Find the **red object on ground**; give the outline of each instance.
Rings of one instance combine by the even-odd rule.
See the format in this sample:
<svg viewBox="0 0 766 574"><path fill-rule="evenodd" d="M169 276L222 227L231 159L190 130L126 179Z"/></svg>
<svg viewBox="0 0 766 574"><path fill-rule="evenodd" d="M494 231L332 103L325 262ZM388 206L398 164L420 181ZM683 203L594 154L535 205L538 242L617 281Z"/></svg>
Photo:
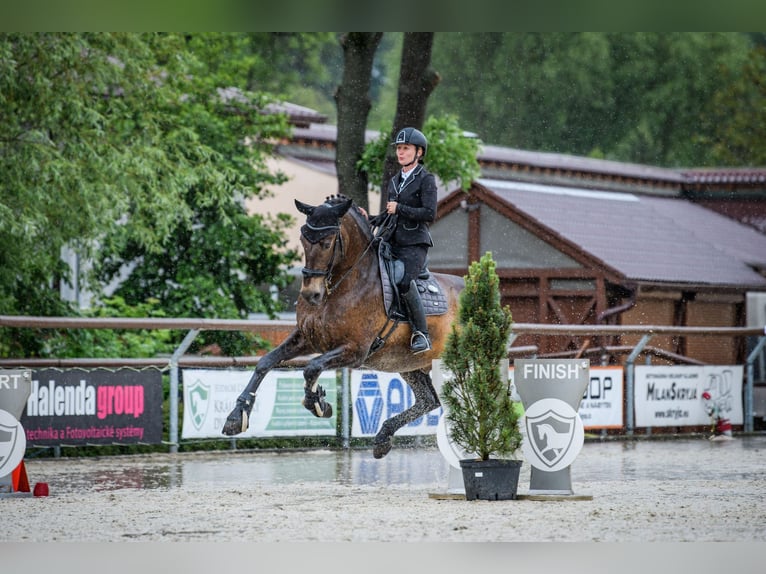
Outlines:
<svg viewBox="0 0 766 574"><path fill-rule="evenodd" d="M47 497L49 494L49 488L48 483L43 482L39 482L35 484L33 494L36 497Z"/></svg>
<svg viewBox="0 0 766 574"><path fill-rule="evenodd" d="M24 461L22 460L17 467L13 470L11 475L12 479L12 488L14 492L30 492L30 487Z"/></svg>

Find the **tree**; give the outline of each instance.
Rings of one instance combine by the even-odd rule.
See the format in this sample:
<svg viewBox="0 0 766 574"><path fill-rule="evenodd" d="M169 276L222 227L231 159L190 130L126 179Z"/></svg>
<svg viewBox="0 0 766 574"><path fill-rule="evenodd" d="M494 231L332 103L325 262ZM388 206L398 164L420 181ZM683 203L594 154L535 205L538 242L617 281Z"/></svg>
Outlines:
<svg viewBox="0 0 766 574"><path fill-rule="evenodd" d="M248 43L236 58L247 58L249 62L247 70L247 89L254 92L264 92L273 94L278 98L309 107L329 116L330 122L335 123L336 107L332 95L340 80L343 68L342 56L338 48L337 34L328 32L310 33L284 32L258 32L247 34Z"/></svg>
<svg viewBox="0 0 766 574"><path fill-rule="evenodd" d="M344 55L344 69L342 82L337 89L336 98L338 113L336 148L336 169L338 180L339 192L351 198L361 207L368 209L368 183L366 174L358 169L357 165L364 151L367 117L371 106L369 97L370 77L375 52L383 33L348 33L340 37L340 42Z"/></svg>
<svg viewBox="0 0 766 574"><path fill-rule="evenodd" d="M472 181L481 176L480 167L476 158L482 142L477 138L466 136L457 124L457 119L453 116L430 116L423 127L423 132L429 142L428 169L446 184L457 184L464 190L468 190ZM390 154L390 139L387 130L381 130L379 138L369 142L358 165L360 170L366 173L372 186L381 187L387 180L383 179L384 165Z"/></svg>
<svg viewBox="0 0 766 574"><path fill-rule="evenodd" d="M460 295L458 318L449 335L442 358L445 367L452 375L444 381L442 396L446 402L450 436L467 452L476 454L480 460L488 460L492 454L501 456L513 453L521 444L522 436L517 424L519 414L510 396L510 390L500 374L501 360L507 358L507 343L512 327L512 316L509 306L501 306L499 280L491 253L487 252L481 259L471 264L464 288Z"/></svg>
<svg viewBox="0 0 766 574"><path fill-rule="evenodd" d="M431 66L434 32L422 33L410 32L404 34L398 90L396 111L389 141L393 141L398 131L404 127L409 126L422 129L425 121L428 98L439 83L440 76ZM384 166L381 190L380 211L383 212L387 201L386 194L387 183L399 168L394 153L387 153Z"/></svg>
<svg viewBox="0 0 766 574"><path fill-rule="evenodd" d="M245 212L244 199L259 194L263 184L282 182L282 175L268 172L265 161L274 140L287 134L284 118L262 112L272 100L268 95L246 90L245 85L251 61L246 55L248 39L243 35L221 34L200 34L186 38L186 46L196 61L182 101L176 112L182 123L197 134L197 144L216 151L218 167L239 185L226 201L210 204L207 186L189 182L182 204L189 210L189 219L179 220L157 250L147 249L127 227L117 227L109 237L110 249L103 250L99 274L102 283L114 279L127 266L133 267L115 293L133 306L153 297L170 316L234 318L245 318L254 311L273 315L278 309L267 289L258 289L263 282L283 287L289 282L284 269L297 258L297 254L285 248L284 228L291 219L286 216L269 222L260 216L250 216ZM204 332L197 338L194 348L215 343L227 354L246 354L259 344L251 335L235 332Z"/></svg>
<svg viewBox="0 0 766 574"><path fill-rule="evenodd" d="M76 312L58 298L57 283L69 280L69 271L60 261L62 246L75 246L86 259L101 253L107 262L114 262L123 248L140 253L134 265L174 247L171 237L199 229L200 211L244 232L253 233L252 227L242 226L237 206L246 198L258 194L262 184L280 181L280 175L266 172L265 155L276 138L286 133L285 118L257 112L271 100L264 94L227 90L243 84L229 81L237 77L236 59L230 57L241 45L242 35L184 36L173 34L0 34L0 173L0 240L4 245L0 260L0 312L7 314L56 315ZM45 349L42 337L30 336L24 340L4 331L0 352L21 352L31 357ZM276 279L267 274L262 276L242 275L241 280L259 283ZM167 268L166 280L171 284L178 278ZM201 290L211 288L204 282L198 282ZM153 295L145 292L141 302Z"/></svg>
<svg viewBox="0 0 766 574"><path fill-rule="evenodd" d="M405 33L403 43L396 113L393 126L389 124L380 130L381 137L365 145L364 140L369 107L369 74L373 63L374 53L381 40L380 34L348 34L342 39L346 62L342 83L338 90L338 126L336 160L340 192L354 199L358 205L368 209L367 189L369 185L383 188L393 171L390 144L396 131L406 125L421 128L434 146L429 145L428 166L445 183L459 181L464 190L480 172L476 157L480 143L478 139L464 138L453 116L445 115L424 126L428 98L439 82L439 76L430 66L433 33Z"/></svg>
<svg viewBox="0 0 766 574"><path fill-rule="evenodd" d="M722 165L739 166L766 166L766 46L757 46L750 54L748 62L740 74L735 70L726 70L726 79L711 101L710 110L706 116L710 124L708 133L712 135L701 143L711 145L714 158Z"/></svg>
<svg viewBox="0 0 766 574"><path fill-rule="evenodd" d="M433 60L443 79L429 103L430 114L455 114L460 124L479 134L485 142L524 149L565 153L668 166L706 165L714 161L702 140L711 133L702 131L713 93L721 87L724 70L741 70L753 41L747 34L734 33L446 33L435 36Z"/></svg>

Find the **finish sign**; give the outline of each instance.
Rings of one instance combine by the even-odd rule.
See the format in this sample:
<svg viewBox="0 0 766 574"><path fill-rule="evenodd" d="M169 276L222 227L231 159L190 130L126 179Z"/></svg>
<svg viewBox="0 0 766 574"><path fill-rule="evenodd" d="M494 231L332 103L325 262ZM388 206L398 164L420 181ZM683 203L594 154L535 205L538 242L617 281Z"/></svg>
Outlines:
<svg viewBox="0 0 766 574"><path fill-rule="evenodd" d="M31 371L26 369L12 370L0 369L0 493L12 492L12 471L22 462L26 448L26 437L24 429L19 421L23 413L31 387Z"/></svg>
<svg viewBox="0 0 766 574"><path fill-rule="evenodd" d="M555 495L572 495L570 466L581 450L584 443L584 426L577 412L584 392L589 382L589 361L585 359L517 359L514 363L514 384L526 411L520 425L523 433L522 451L532 467L530 479L530 494Z"/></svg>

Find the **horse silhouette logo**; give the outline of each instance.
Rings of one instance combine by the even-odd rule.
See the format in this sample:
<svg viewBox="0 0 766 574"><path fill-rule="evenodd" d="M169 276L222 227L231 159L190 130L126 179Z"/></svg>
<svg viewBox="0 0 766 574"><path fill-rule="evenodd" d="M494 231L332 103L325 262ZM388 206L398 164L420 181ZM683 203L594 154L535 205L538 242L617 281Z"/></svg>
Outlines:
<svg viewBox="0 0 766 574"><path fill-rule="evenodd" d="M540 415L526 418L527 437L534 453L539 461L549 468L556 466L567 454L573 442L576 424L576 414L567 416L560 414L552 409L548 409Z"/></svg>
<svg viewBox="0 0 766 574"><path fill-rule="evenodd" d="M190 419L195 429L199 431L202 427L207 416L210 400L210 389L208 385L204 384L201 380L197 379L191 386L188 393L190 405L189 404Z"/></svg>

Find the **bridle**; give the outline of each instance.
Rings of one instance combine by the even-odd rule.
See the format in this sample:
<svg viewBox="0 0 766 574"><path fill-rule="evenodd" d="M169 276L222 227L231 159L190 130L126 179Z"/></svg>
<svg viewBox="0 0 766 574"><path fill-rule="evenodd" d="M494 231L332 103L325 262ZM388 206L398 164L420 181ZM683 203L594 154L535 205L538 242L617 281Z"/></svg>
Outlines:
<svg viewBox="0 0 766 574"><path fill-rule="evenodd" d="M333 231L335 236L332 253L326 268L322 270L310 268L304 266L301 271L304 278L320 277L324 277L325 290L327 295L332 294L359 263L365 255L370 249L375 240L375 236L370 240L365 248L356 260L334 284L332 284L332 273L335 261L339 249L341 257L344 255L344 248L340 224L329 226L315 227L306 222L306 226L312 231L319 232ZM302 236L311 243L304 233L302 231Z"/></svg>

